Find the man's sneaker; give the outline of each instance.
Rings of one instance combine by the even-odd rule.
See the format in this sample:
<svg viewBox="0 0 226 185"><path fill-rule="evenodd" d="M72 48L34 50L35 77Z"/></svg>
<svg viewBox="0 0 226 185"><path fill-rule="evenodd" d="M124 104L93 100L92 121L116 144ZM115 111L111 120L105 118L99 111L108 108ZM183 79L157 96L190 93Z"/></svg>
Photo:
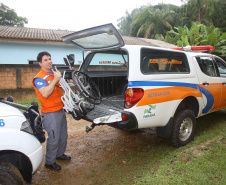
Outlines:
<svg viewBox="0 0 226 185"><path fill-rule="evenodd" d="M47 164L45 164L45 167L50 169L53 170L57 171L61 170L61 166L55 163L49 165Z"/></svg>
<svg viewBox="0 0 226 185"><path fill-rule="evenodd" d="M67 155L63 154L62 156L55 158L58 160L71 160L71 157Z"/></svg>

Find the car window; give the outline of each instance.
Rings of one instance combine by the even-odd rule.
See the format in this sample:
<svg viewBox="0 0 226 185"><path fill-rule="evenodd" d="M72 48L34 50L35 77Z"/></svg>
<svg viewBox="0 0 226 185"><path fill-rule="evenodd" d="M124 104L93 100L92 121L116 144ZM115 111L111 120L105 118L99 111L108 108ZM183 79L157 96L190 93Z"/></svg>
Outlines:
<svg viewBox="0 0 226 185"><path fill-rule="evenodd" d="M216 77L217 75L213 59L212 57L208 57L204 56L206 57L196 57L197 60L201 70L202 70L203 73L209 76Z"/></svg>
<svg viewBox="0 0 226 185"><path fill-rule="evenodd" d="M95 53L90 62L87 68L88 71L113 71L118 70L123 71L127 71L128 65L128 58L127 54L115 53Z"/></svg>
<svg viewBox="0 0 226 185"><path fill-rule="evenodd" d="M141 69L142 73L146 74L155 73L159 74L160 73L174 73L172 74L179 73L186 73L190 72L190 70L187 59L186 55L183 53L167 51L158 50L152 49L142 48L141 53Z"/></svg>
<svg viewBox="0 0 226 185"><path fill-rule="evenodd" d="M215 59L217 66L220 76L221 77L226 77L226 66L225 62L224 62L218 58L215 58Z"/></svg>

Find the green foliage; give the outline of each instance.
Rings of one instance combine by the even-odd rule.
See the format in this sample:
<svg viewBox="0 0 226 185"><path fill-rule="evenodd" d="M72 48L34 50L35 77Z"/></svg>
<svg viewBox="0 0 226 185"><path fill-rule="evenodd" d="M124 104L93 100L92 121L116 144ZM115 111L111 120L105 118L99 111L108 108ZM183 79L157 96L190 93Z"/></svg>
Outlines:
<svg viewBox="0 0 226 185"><path fill-rule="evenodd" d="M17 26L24 27L24 24L27 24L28 22L27 18L18 16L16 12L12 9L11 9L7 6L2 3L0 3L0 25L11 26Z"/></svg>
<svg viewBox="0 0 226 185"><path fill-rule="evenodd" d="M219 28L223 31L221 32L226 32L226 15L225 11L226 7L226 1L218 0L216 1L217 7L216 5L215 10L211 17L212 17L212 21L214 26Z"/></svg>
<svg viewBox="0 0 226 185"><path fill-rule="evenodd" d="M212 25L208 27L198 22L194 22L189 30L186 25L183 27L175 27L176 32L175 30L168 31L164 41L174 44L181 47L181 46L185 46L189 45L193 46L204 45L210 45L215 47L217 49L212 52L219 55L224 58L226 54L225 46L226 42L226 33L222 33L219 28L216 28Z"/></svg>
<svg viewBox="0 0 226 185"><path fill-rule="evenodd" d="M127 11L126 10L125 16L122 17L117 20L118 22L117 27L118 25L119 29L118 31L123 35L127 36L131 36L130 31L131 33L131 25L133 21L134 17L141 13L145 8L147 7L143 6L142 7L135 9L131 12L131 14Z"/></svg>
<svg viewBox="0 0 226 185"><path fill-rule="evenodd" d="M16 103L28 106L30 106L33 101L37 102L40 108L41 106L40 102L38 98L33 98L35 99L24 100L20 100L16 101Z"/></svg>
<svg viewBox="0 0 226 185"><path fill-rule="evenodd" d="M165 39L163 35L161 34L156 34L155 37L156 41L157 40L165 41Z"/></svg>
<svg viewBox="0 0 226 185"><path fill-rule="evenodd" d="M155 38L155 34L160 34L165 35L167 30L171 30L176 24L177 26L178 20L177 13L179 13L179 7L170 4L168 5L164 4L160 4L155 6L148 5L150 6L143 6L137 9L134 9L130 15L127 11L125 16L118 19L118 23L119 31L122 35L135 36L150 38Z"/></svg>
<svg viewBox="0 0 226 185"><path fill-rule="evenodd" d="M119 22L117 26L120 28L119 31L122 35L126 35L129 36L130 30L130 26L132 22L132 15L128 13L130 12L126 11L126 15L125 16L120 18L119 20L118 18L118 22Z"/></svg>
<svg viewBox="0 0 226 185"><path fill-rule="evenodd" d="M137 36L141 37L154 38L156 34L161 34L165 36L167 31L171 30L171 28L177 27L186 25L189 29L193 26L193 22L199 22L204 25L208 27L212 25L219 28L222 32L226 32L226 16L225 11L226 5L226 1L218 0L182 0L183 4L181 7L169 4L159 4L155 6L143 6L140 8L133 10L130 15L127 11L125 16L118 19L119 32L123 35Z"/></svg>

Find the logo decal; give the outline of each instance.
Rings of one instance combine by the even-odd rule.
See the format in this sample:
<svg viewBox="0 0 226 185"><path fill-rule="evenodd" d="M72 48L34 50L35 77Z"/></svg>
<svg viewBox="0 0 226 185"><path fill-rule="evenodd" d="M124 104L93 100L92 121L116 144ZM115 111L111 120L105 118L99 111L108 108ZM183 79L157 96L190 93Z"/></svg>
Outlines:
<svg viewBox="0 0 226 185"><path fill-rule="evenodd" d="M41 82L37 82L37 85L43 85L43 83Z"/></svg>
<svg viewBox="0 0 226 185"><path fill-rule="evenodd" d="M47 82L49 83L47 84L51 84L52 80L51 80Z"/></svg>
<svg viewBox="0 0 226 185"><path fill-rule="evenodd" d="M5 123L3 119L0 119L0 127L4 127L5 125Z"/></svg>
<svg viewBox="0 0 226 185"><path fill-rule="evenodd" d="M145 108L143 118L146 119L150 118L155 116L155 113L153 113L156 108L156 105L149 105Z"/></svg>

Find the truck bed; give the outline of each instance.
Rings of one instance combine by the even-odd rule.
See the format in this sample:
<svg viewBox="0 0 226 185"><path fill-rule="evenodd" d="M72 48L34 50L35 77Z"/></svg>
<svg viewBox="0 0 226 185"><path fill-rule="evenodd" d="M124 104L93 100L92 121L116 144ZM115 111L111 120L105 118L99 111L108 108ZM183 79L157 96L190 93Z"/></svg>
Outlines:
<svg viewBox="0 0 226 185"><path fill-rule="evenodd" d="M95 118L111 115L112 113L113 112L109 110L112 109L110 110L122 111L124 108L124 95L120 95L116 96L107 96L102 98L102 102L98 105L95 105L95 108L87 113L87 114L84 118L84 119L92 122Z"/></svg>

